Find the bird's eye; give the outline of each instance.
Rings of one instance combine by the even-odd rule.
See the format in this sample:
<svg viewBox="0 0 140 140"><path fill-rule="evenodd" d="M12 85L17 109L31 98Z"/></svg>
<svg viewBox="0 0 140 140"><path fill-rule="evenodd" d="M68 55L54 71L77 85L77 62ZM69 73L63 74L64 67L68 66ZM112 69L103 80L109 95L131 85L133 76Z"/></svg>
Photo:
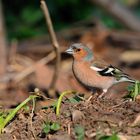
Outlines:
<svg viewBox="0 0 140 140"><path fill-rule="evenodd" d="M82 50L80 48L75 51L78 52Z"/></svg>

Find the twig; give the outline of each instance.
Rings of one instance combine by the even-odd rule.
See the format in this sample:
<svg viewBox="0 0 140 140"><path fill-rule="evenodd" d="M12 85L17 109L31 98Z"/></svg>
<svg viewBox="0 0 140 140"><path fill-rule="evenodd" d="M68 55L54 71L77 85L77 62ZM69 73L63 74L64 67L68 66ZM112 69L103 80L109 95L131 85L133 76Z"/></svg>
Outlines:
<svg viewBox="0 0 140 140"><path fill-rule="evenodd" d="M133 49L139 49L140 43L140 32L123 31L119 32L121 31L119 31L111 31L109 37L108 35L109 39L108 41L112 44L114 45L112 46L122 47L120 48L124 47L123 48L131 49L135 50Z"/></svg>
<svg viewBox="0 0 140 140"><path fill-rule="evenodd" d="M34 131L33 124L33 119L35 107L35 99L34 98L32 99L33 105L32 110L30 116L31 118L30 119L31 131L33 136L35 140L37 140L37 138Z"/></svg>
<svg viewBox="0 0 140 140"><path fill-rule="evenodd" d="M14 76L12 80L16 83L17 83L26 77L30 74L34 72L35 70L35 66L39 64L45 65L46 64L55 58L55 54L56 53L52 52L49 54L48 55L37 62L24 70L15 76Z"/></svg>
<svg viewBox="0 0 140 140"><path fill-rule="evenodd" d="M71 132L71 123L69 121L67 128L68 126L68 133L70 136Z"/></svg>
<svg viewBox="0 0 140 140"><path fill-rule="evenodd" d="M118 1L114 0L89 0L94 3L95 3L106 10L109 13L121 23L125 26L132 30L137 31L135 32L140 32L140 20L136 17L124 6L120 5Z"/></svg>
<svg viewBox="0 0 140 140"><path fill-rule="evenodd" d="M17 47L18 43L17 40L13 39L15 40L12 40L9 53L9 63L11 63L15 62L16 55L17 51Z"/></svg>
<svg viewBox="0 0 140 140"><path fill-rule="evenodd" d="M112 105L111 109L116 108L122 105L123 104L127 103L129 100L126 100L121 103L113 106Z"/></svg>
<svg viewBox="0 0 140 140"><path fill-rule="evenodd" d="M60 53L58 41L57 41L55 33L53 27L49 13L48 8L44 0L41 0L41 6L42 10L44 13L48 29L48 30L52 44L53 47L55 51L56 55L56 61L55 70L52 80L51 85L50 83L50 93L52 96L56 93L52 92L51 91L55 91L56 83L56 81L58 77L59 70L61 57L60 58Z"/></svg>

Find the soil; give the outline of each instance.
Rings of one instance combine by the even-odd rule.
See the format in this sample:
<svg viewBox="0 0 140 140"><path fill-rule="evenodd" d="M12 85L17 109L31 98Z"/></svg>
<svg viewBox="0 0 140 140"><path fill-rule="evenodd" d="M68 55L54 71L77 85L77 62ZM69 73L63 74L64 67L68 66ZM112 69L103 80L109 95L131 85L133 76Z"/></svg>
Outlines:
<svg viewBox="0 0 140 140"><path fill-rule="evenodd" d="M98 95L94 94L90 98L80 102L76 103L71 103L68 99L64 99L61 106L60 116L56 116L54 108L50 107L49 108L36 110L33 117L31 122L31 110L27 111L26 112L23 108L16 116L5 129L5 133L0 136L2 140L10 139L25 140L30 139L28 140L36 139L41 140L45 139L50 140L64 140L62 139L72 140L76 139L77 136L75 132L75 127L78 126L84 128L84 139L87 140L98 139L98 137L105 135L112 135L112 133L116 133L118 135L122 136L126 136L132 137L129 139L136 138L140 133L140 127L135 120L139 116L140 108L140 103L125 99L118 99L98 98ZM43 130L43 124L48 121L51 122L58 122L62 127L57 131L52 133L45 134Z"/></svg>
<svg viewBox="0 0 140 140"><path fill-rule="evenodd" d="M74 103L69 100L71 97L63 98L60 110L60 115L57 117L55 109L53 106L54 102L52 100L40 99L36 101L36 108L32 118L32 104L28 103L29 109L22 108L5 128L3 133L0 136L0 140L76 140L113 140L111 139L103 139L103 136L107 136L116 135L122 140L140 140L140 97L138 97L136 101L133 101L122 97L129 93L126 89L127 85L125 84L118 85L109 90L109 92L102 98L98 98L99 94L96 93L92 94L82 87L75 79L72 73L71 64L72 66L72 58L62 53L62 59L60 71L58 79L56 85L56 89L59 94L64 91L69 89L74 90L80 93L84 93L84 97L78 102ZM15 108L19 104L29 97L31 91L37 87L47 95L48 93L48 88L51 82L54 71L54 62L52 61L45 65L35 63L39 56L39 60L45 56L46 56L46 51L41 51L39 44L38 46L39 54L27 51L29 56L25 53L24 55L33 59L34 57L34 61L31 61L22 55L18 56L18 60L15 54L13 63L9 64L8 68L9 70L8 74L6 74L3 81L9 76L16 76L21 73L25 70L29 71L28 68L32 68L35 70L31 74L26 76L18 82L16 84L12 81L7 83L0 82L0 113L8 109ZM130 62L134 64L130 66L129 62L125 62L126 66L121 59L121 55L125 52L131 47L130 51L135 48L135 45L140 47L139 43L130 43L134 40L125 39L129 42L123 44L119 42L119 41L113 44L108 42L106 36L111 33L107 31L101 31L96 34L94 30L90 31L86 31L79 40L76 40L76 42L82 42L85 44L89 44L97 55L102 56L103 59L109 63L120 68L125 72L135 79L140 80L140 63ZM44 131L44 124L48 122L52 123L56 122L60 125L60 129L56 131L50 131L47 135ZM63 43L64 39L60 41L61 46L65 46L65 50L68 46L68 42ZM78 128L83 132L78 135L76 128ZM28 44L27 48L30 48L31 42L25 44ZM128 58L128 60L131 60L131 54ZM131 35L131 31L129 34ZM35 43L34 45L39 43Z"/></svg>

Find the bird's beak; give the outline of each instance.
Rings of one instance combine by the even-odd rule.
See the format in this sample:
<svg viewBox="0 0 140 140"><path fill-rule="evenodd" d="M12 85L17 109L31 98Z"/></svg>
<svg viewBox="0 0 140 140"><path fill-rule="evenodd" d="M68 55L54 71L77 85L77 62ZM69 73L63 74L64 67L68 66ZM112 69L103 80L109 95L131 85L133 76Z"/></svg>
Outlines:
<svg viewBox="0 0 140 140"><path fill-rule="evenodd" d="M66 50L65 53L72 54L74 53L72 48L70 48Z"/></svg>

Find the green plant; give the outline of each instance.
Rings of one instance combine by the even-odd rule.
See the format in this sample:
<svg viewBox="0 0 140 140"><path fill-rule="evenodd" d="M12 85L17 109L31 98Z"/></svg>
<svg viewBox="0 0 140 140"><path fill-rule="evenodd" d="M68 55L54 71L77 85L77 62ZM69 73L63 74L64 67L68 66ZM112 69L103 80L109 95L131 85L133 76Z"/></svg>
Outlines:
<svg viewBox="0 0 140 140"><path fill-rule="evenodd" d="M36 98L40 96L34 95L30 95L27 99L20 104L14 109L7 114L8 115L2 114L0 117L0 132L1 134L4 128L15 116L17 112L31 100L33 100L33 104L35 99Z"/></svg>
<svg viewBox="0 0 140 140"><path fill-rule="evenodd" d="M60 112L60 108L63 97L68 94L75 94L77 92L71 91L64 91L64 93L63 91L58 99L56 109L56 115L59 116Z"/></svg>
<svg viewBox="0 0 140 140"><path fill-rule="evenodd" d="M100 137L98 140L120 140L118 136L116 135L118 134L113 133L115 134L109 135L111 136L105 135Z"/></svg>
<svg viewBox="0 0 140 140"><path fill-rule="evenodd" d="M140 82L138 81L136 81L135 84L128 86L127 90L129 91L129 95L126 97L133 98L131 99L135 101L136 97L140 94Z"/></svg>
<svg viewBox="0 0 140 140"><path fill-rule="evenodd" d="M76 125L74 129L76 136L76 140L84 140L85 132L84 127L83 127L80 125Z"/></svg>
<svg viewBox="0 0 140 140"><path fill-rule="evenodd" d="M69 102L72 103L77 103L84 100L84 97L80 95L81 96L78 95L76 95L73 97L68 98Z"/></svg>
<svg viewBox="0 0 140 140"><path fill-rule="evenodd" d="M56 122L47 122L43 124L43 132L47 133L46 134L58 131L60 128L60 124Z"/></svg>

